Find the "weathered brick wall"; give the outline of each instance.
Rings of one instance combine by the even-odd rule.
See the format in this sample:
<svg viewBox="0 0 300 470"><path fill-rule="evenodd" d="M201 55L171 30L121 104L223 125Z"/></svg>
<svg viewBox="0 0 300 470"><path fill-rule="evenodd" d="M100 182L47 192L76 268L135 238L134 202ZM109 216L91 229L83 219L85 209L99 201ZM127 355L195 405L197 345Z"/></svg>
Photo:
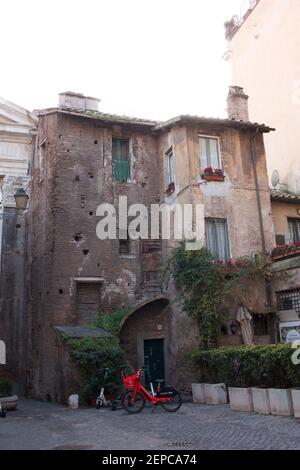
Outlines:
<svg viewBox="0 0 300 470"><path fill-rule="evenodd" d="M65 400L68 385L61 385L67 378L68 370L59 360L57 335L54 330L54 326L82 324L76 308L76 278L89 277L102 278L101 289L101 310L110 312L122 305L133 305L138 301L158 291L158 284L145 282L145 271L158 272L161 264L161 252L143 253L140 241L131 241L131 255L119 255L119 240L99 240L96 235L96 226L99 219L96 215L97 206L102 203L118 204L118 195L128 195L128 205L135 203L153 204L159 201L159 186L156 138L141 129L104 127L98 121L60 114L49 114L40 118L38 143L45 141L45 160L44 177L42 179L37 157L34 167L32 187L32 199L29 212L29 222L31 226L31 237L29 241L31 288L30 296L31 368L31 392L43 397L50 395L52 399ZM131 138L133 183L116 183L112 181L112 135Z"/></svg>
<svg viewBox="0 0 300 470"><path fill-rule="evenodd" d="M22 391L24 375L25 343L25 301L24 278L25 249L25 218L24 214L18 214L15 208L5 207L2 214L3 220L2 247L0 278L0 336L6 345L6 365L1 365L0 370L0 375L7 377L14 381L19 382L20 387L18 391Z"/></svg>
<svg viewBox="0 0 300 470"><path fill-rule="evenodd" d="M165 152L173 145L176 173L176 186L181 192L178 203L204 202L206 216L227 218L232 257L261 251L261 246L254 181L249 152L250 133L226 129L200 129L207 134L216 133L220 136L226 177L225 182L199 186L199 168L198 129L175 128L159 137L144 128L128 124L120 126L91 119L55 112L40 117L38 144L42 144L45 161L40 164L38 151L33 168L32 194L28 218L29 229L28 252L28 285L30 289L28 311L29 362L28 367L29 393L63 402L69 393L75 391L76 377L60 338L53 326L84 324L91 312L76 308L76 278L101 278L100 302L102 311L111 312L123 305L135 306L146 299L150 300L160 292L158 276L162 261L161 245L131 241L131 254L119 254L119 240L99 240L96 235L96 226L99 219L96 215L97 206L102 203L117 205L119 195L128 196L128 206L134 203L142 203L148 206L165 201L166 177ZM167 379L183 384L189 384L197 373L184 355L196 347L198 332L195 324L180 308L175 299L175 291L171 286L167 293L173 301L162 319L160 305L151 303L129 318L122 331L122 339L134 364L140 365L143 358L141 343L159 333L154 331L158 321L163 324L162 336L168 345L166 351ZM112 179L112 137L130 138L132 181L125 183L115 183ZM272 244L272 228L263 141L257 137L257 166L267 248ZM263 309L265 305L265 294L256 289L249 297ZM235 304L231 316L237 314Z"/></svg>

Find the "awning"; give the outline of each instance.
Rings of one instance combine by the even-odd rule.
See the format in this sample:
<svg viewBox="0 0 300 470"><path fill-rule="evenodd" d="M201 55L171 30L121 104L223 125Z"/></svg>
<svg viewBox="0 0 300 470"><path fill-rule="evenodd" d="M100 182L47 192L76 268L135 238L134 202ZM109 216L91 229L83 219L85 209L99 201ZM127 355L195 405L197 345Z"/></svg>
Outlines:
<svg viewBox="0 0 300 470"><path fill-rule="evenodd" d="M54 326L54 329L65 336L69 337L70 338L105 338L112 337L113 335L107 331L101 328L95 328L95 329L79 326Z"/></svg>

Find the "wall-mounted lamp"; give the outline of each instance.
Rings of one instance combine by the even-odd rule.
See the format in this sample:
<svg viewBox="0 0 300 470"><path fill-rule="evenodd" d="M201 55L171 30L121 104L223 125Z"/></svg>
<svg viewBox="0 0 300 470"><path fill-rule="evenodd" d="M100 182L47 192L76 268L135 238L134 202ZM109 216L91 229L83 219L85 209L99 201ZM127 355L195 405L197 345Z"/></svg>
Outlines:
<svg viewBox="0 0 300 470"><path fill-rule="evenodd" d="M232 335L236 335L237 333L237 327L236 323L232 321L233 322L231 322L229 327Z"/></svg>
<svg viewBox="0 0 300 470"><path fill-rule="evenodd" d="M28 201L28 197L29 198L27 194L23 188L18 188L14 196L16 202L16 206L17 210L26 210Z"/></svg>

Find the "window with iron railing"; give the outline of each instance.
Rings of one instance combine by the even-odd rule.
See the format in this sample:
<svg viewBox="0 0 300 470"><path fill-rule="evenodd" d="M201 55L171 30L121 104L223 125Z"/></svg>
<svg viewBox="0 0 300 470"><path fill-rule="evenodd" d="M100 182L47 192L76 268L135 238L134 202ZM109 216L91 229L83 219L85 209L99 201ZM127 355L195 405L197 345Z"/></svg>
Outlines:
<svg viewBox="0 0 300 470"><path fill-rule="evenodd" d="M295 288L297 289L292 289L278 292L276 293L277 297L277 303L278 309L279 311L286 310L294 310L298 313L300 313L300 288Z"/></svg>
<svg viewBox="0 0 300 470"><path fill-rule="evenodd" d="M112 172L114 181L121 182L126 182L130 176L130 169L129 146L129 139L118 139L114 138L112 141Z"/></svg>

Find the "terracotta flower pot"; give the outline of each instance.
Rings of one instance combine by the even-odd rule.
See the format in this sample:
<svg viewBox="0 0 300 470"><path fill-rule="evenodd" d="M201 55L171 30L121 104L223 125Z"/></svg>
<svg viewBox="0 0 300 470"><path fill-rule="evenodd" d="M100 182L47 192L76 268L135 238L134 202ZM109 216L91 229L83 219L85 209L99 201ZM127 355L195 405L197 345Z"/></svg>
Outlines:
<svg viewBox="0 0 300 470"><path fill-rule="evenodd" d="M212 181L223 182L225 178L225 176L224 175L216 174L210 174L212 175L207 174L203 174L202 177L204 180L208 181Z"/></svg>
<svg viewBox="0 0 300 470"><path fill-rule="evenodd" d="M170 183L165 192L166 196L168 197L172 194L174 193L175 189L175 185L174 183Z"/></svg>

